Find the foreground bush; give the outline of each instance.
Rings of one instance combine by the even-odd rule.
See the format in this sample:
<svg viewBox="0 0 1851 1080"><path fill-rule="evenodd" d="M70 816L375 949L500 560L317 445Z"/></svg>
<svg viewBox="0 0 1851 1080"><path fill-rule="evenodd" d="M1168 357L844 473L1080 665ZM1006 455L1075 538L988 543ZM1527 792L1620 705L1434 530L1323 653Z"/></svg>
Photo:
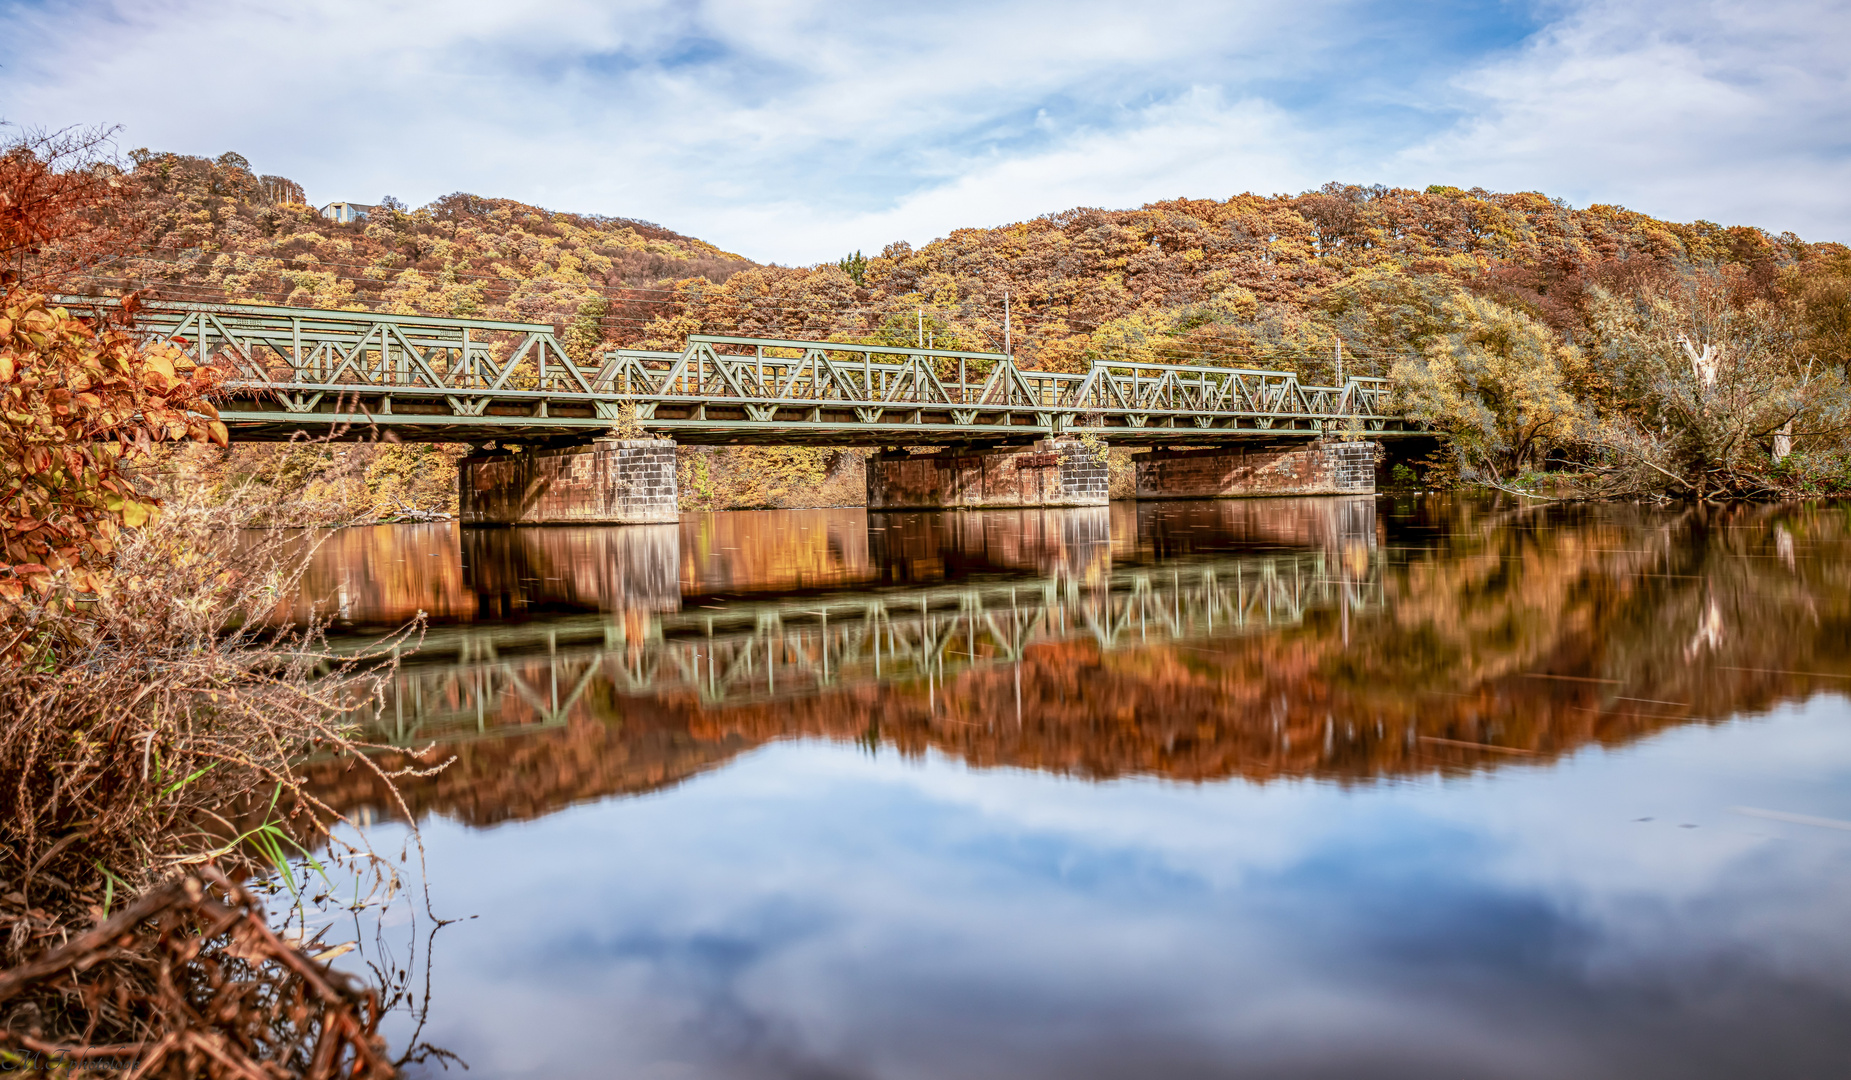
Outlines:
<svg viewBox="0 0 1851 1080"><path fill-rule="evenodd" d="M158 513L158 502L132 479L136 460L149 461L155 443L189 439L226 445L227 433L209 397L222 380L216 369L195 366L181 349L166 343L140 348L125 328L99 319L83 319L35 294L13 291L0 300L0 606L0 617L31 590L43 598L55 592L86 594L107 591L118 529L145 524ZM0 656L12 651L16 644L0 646Z"/></svg>
<svg viewBox="0 0 1851 1080"><path fill-rule="evenodd" d="M376 1040L377 999L268 933L261 905L235 881L251 872L287 871L284 844L323 845L337 816L304 792L294 770L307 753L328 752L364 762L343 718L377 697L379 672L325 656L314 631L262 629L305 555L283 538L241 544L237 530L248 496L211 508L187 492L165 506L153 481L163 443L228 444L212 402L221 373L194 363L177 343L142 343L133 331L136 296L87 314L48 301L139 242L134 181L101 156L108 131L28 135L0 144L0 719L0 1071L55 1075L135 1064L135 1075L168 1077L383 1076L392 1073Z"/></svg>
<svg viewBox="0 0 1851 1080"><path fill-rule="evenodd" d="M257 855L325 843L337 815L301 790L296 764L311 752L348 755L366 767L345 718L375 699L388 670L330 658L312 631L277 634L260 629L302 564L302 547L280 536L241 545L235 525L244 508L175 501L158 520L119 534L109 588L78 604L59 592L17 600L3 625L16 641L12 661L0 667L0 964L19 970L103 920L111 910L161 887L177 869L209 860L238 873L271 871ZM171 995L139 992L121 1000L102 992L129 977L118 967L98 970L95 984L52 986L5 1001L0 1045L130 1045L152 1054L178 1017ZM193 973L225 978L222 963ZM245 1075L228 1066L204 1075Z"/></svg>

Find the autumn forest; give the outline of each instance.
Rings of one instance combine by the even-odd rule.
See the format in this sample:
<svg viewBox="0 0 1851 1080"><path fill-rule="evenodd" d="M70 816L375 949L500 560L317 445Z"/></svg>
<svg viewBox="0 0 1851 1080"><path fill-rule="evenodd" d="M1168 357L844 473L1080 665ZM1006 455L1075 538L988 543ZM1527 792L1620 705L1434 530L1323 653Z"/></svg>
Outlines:
<svg viewBox="0 0 1851 1080"><path fill-rule="evenodd" d="M1334 376L1340 354L1350 374L1395 375L1405 409L1448 435L1447 451L1404 466L1402 481L1433 489L1464 480L1605 495L1664 497L1836 492L1851 483L1845 437L1851 422L1851 248L1743 226L1667 222L1611 205L1576 209L1542 195L1432 186L1423 191L1331 183L1307 194L1171 200L1124 210L1073 208L1003 227L961 229L917 249L902 241L812 267L765 266L646 221L552 211L459 192L414 209L388 197L345 224L319 215L297 183L260 173L235 152L210 159L136 150L125 164L137 247L93 269L92 289L147 288L153 297L551 321L580 358L612 345L678 349L690 331L1003 349L1005 295L1009 298L1013 350L1027 366L1080 371L1096 357L1284 368L1321 381ZM378 520L405 509L445 510L456 447L242 448L198 464L222 481L250 479L290 491L321 520ZM683 448L681 489L687 509L857 502L860 454L821 448Z"/></svg>

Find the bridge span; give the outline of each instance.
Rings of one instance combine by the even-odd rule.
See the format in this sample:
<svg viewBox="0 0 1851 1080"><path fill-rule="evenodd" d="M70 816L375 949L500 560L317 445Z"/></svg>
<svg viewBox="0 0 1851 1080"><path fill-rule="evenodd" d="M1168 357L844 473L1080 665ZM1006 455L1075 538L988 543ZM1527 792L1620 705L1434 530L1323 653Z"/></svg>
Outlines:
<svg viewBox="0 0 1851 1080"><path fill-rule="evenodd" d="M281 439L340 428L391 430L400 440L581 442L609 428L627 403L647 426L682 443L880 445L1025 444L1050 437L1093 434L1123 445L1196 444L1311 437L1341 429L1376 438L1415 433L1386 409L1388 382L1380 378L1350 377L1340 386L1305 385L1290 372L1228 367L1098 361L1081 374L1024 369L1006 354L889 345L695 334L680 353L615 348L580 363L567 355L550 324L249 305L163 304L145 307L139 317L144 334L183 341L196 361L219 363L232 372L224 421L244 440Z"/></svg>
<svg viewBox="0 0 1851 1080"><path fill-rule="evenodd" d="M1050 372L1021 367L1010 354L877 344L693 334L680 352L615 349L577 360L567 353L551 324L252 305L159 303L141 309L141 333L181 343L198 363L218 364L230 374L220 415L237 439L262 441L308 436L494 444L494 456L465 462L464 515L478 523L666 520L674 511L674 457L668 445L598 440L622 420L634 419L655 436L686 444L811 444L888 447L868 465L870 506L1092 505L1107 498L1100 444L1156 450L1138 464L1139 497L1344 493L1371 490L1378 441L1425 433L1390 410L1388 380L1353 376L1337 386L1306 385L1292 372L1216 366L1096 361L1085 372ZM904 453L902 447L941 448L936 454Z"/></svg>

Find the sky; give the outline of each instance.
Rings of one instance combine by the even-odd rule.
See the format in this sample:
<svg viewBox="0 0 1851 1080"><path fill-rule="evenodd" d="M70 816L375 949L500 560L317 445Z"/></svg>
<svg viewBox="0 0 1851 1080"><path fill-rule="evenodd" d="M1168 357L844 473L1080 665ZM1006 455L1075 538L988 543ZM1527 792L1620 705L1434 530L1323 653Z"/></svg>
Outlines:
<svg viewBox="0 0 1851 1080"><path fill-rule="evenodd" d="M1122 208L1164 198L1296 193L1331 181L1538 191L1579 206L1610 202L1669 219L1753 225L1814 240L1851 240L1851 6L1832 0L1469 3L1450 0L1294 0L1290 3L947 0L926 4L768 0L447 0L443 4L381 0L0 0L0 40L27 46L0 50L0 118L23 128L120 124L119 145L205 155L241 152L257 171L297 179L316 203L396 197L414 206L460 190L564 210L648 219L760 261L803 266L904 239L917 246L960 227L1001 225L1079 206Z"/></svg>

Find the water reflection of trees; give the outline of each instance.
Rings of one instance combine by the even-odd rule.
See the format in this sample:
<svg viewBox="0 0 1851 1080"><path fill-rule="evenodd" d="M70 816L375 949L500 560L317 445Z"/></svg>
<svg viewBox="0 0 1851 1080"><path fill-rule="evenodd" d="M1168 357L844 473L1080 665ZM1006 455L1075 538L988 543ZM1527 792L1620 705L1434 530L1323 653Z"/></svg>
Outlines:
<svg viewBox="0 0 1851 1080"><path fill-rule="evenodd" d="M1148 775L1191 781L1316 777L1347 781L1548 760L1592 743L1617 745L1677 724L1718 719L1851 682L1851 541L1842 507L1693 508L1668 512L1621 506L1534 506L1385 500L1367 527L1327 531L1316 550L1213 554L1221 544L1193 506L1112 522L1112 569L1053 575L1033 587L992 581L688 608L680 612L576 617L502 629L470 644L460 629L407 668L389 713L407 742L436 737L454 765L408 792L415 806L480 821L529 816L575 801L666 786L768 741L805 736L857 742L877 752L946 752L977 765L1035 768L1088 777ZM910 659L889 651L876 674L868 643L921 603ZM356 773L327 777L330 793L351 804L381 802ZM1182 560L1163 563L1157 531L1190 540ZM1269 559L1272 615L1253 605ZM765 644L790 673L780 688L762 659ZM1000 617L1002 589L1015 589L1014 623ZM639 664L654 655L659 678L638 681ZM850 611L870 611L856 645ZM1296 572L1297 604L1279 589ZM1072 547L1072 528L1048 534ZM1224 504L1248 514L1265 504Z"/></svg>

